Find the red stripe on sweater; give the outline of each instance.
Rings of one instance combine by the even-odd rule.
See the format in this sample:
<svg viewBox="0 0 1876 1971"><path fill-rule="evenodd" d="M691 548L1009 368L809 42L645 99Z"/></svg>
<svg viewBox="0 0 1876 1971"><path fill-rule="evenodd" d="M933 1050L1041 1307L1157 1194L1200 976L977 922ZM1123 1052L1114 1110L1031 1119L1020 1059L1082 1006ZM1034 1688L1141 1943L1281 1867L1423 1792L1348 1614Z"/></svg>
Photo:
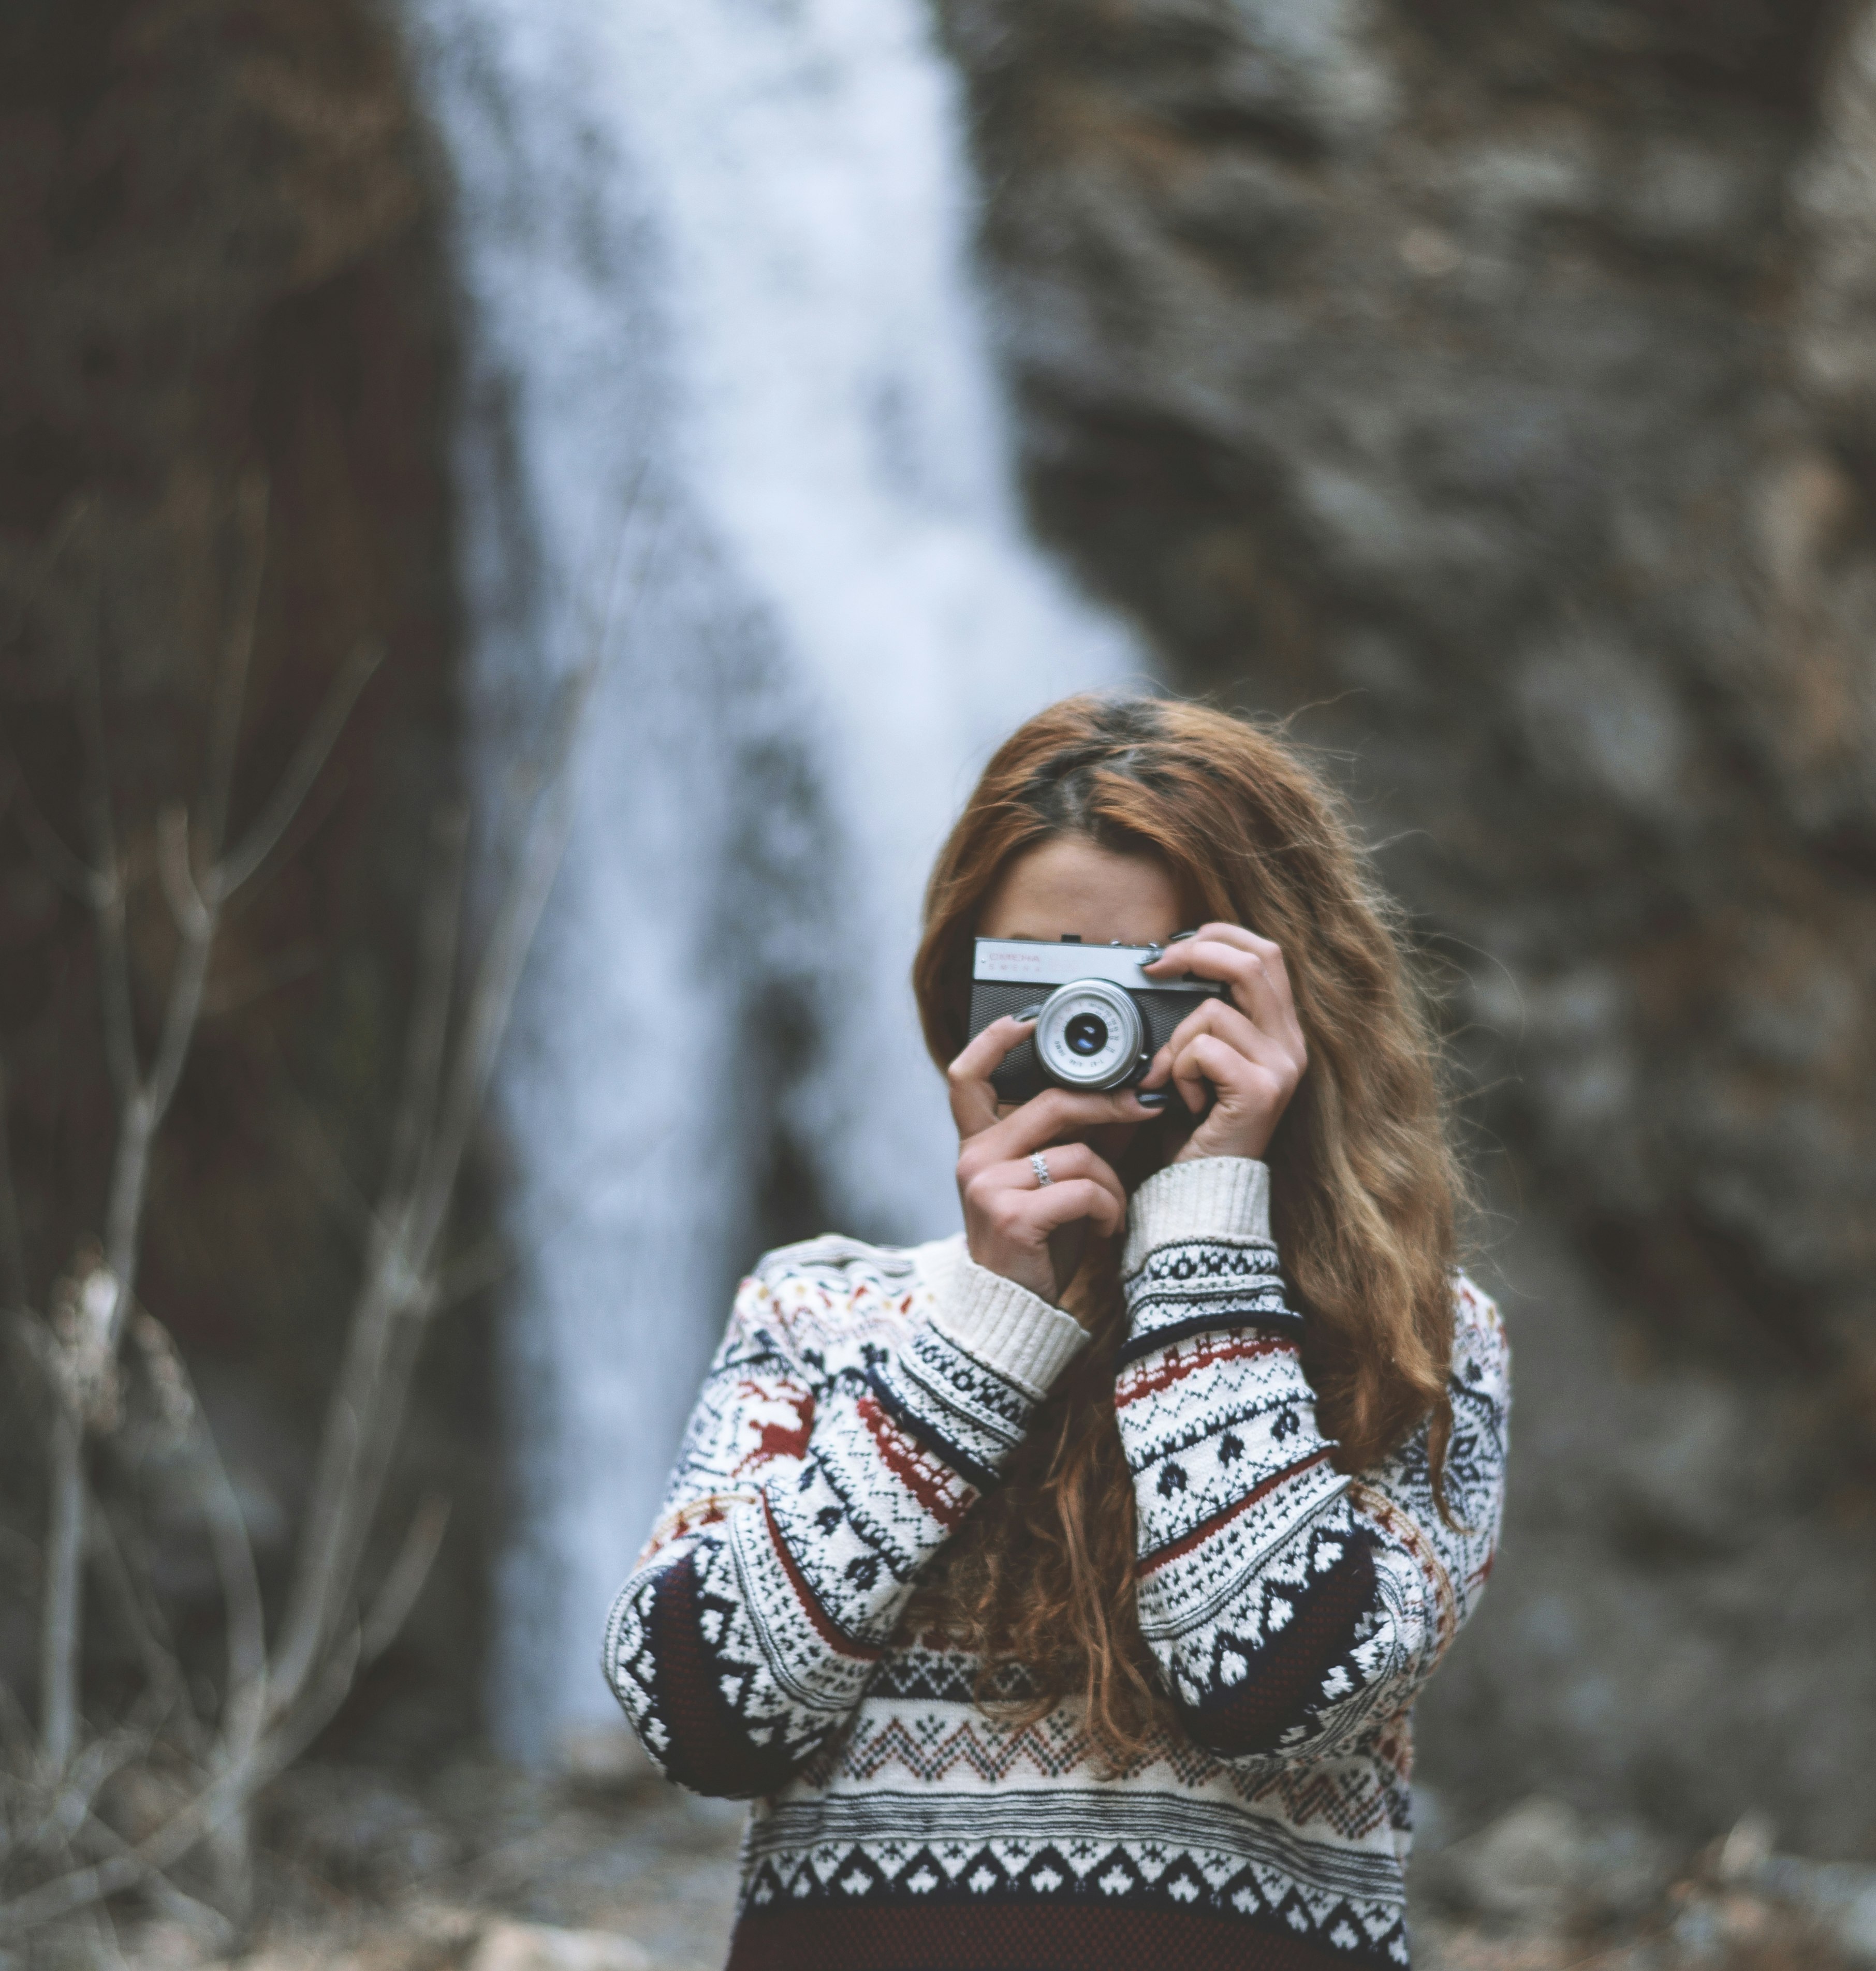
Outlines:
<svg viewBox="0 0 1876 1971"><path fill-rule="evenodd" d="M858 1415L870 1432L884 1464L947 1532L962 1522L973 1497L966 1489L959 1497L951 1474L922 1450L914 1439L901 1429L871 1393L862 1393L856 1402Z"/></svg>
<svg viewBox="0 0 1876 1971"><path fill-rule="evenodd" d="M884 1650L861 1644L839 1629L828 1616L800 1570L774 1518L765 1490L762 1500L768 1533L797 1599L819 1635L838 1654L861 1661L876 1661L884 1654Z"/></svg>
<svg viewBox="0 0 1876 1971"><path fill-rule="evenodd" d="M1142 1559L1135 1567L1138 1578L1195 1549L1280 1484L1330 1459L1333 1448L1325 1447L1308 1457L1270 1474L1232 1505L1202 1523L1177 1540Z"/></svg>
<svg viewBox="0 0 1876 1971"><path fill-rule="evenodd" d="M1175 1344L1150 1367L1144 1364L1122 1378L1116 1387L1116 1406L1117 1409L1165 1389L1196 1371L1223 1361L1252 1358L1295 1348L1295 1343L1288 1338L1265 1335L1248 1337L1240 1334L1226 1334L1203 1340L1187 1351Z"/></svg>

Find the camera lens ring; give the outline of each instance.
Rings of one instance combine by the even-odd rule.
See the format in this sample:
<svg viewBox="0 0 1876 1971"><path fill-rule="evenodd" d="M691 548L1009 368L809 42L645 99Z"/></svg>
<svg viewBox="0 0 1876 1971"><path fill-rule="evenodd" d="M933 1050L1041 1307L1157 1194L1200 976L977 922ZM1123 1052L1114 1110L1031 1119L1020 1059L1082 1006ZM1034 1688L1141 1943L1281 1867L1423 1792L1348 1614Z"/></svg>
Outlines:
<svg viewBox="0 0 1876 1971"><path fill-rule="evenodd" d="M1125 988L1105 980L1088 978L1062 985L1044 1003L1037 1018L1034 1041L1036 1058L1046 1078L1057 1086L1102 1093L1123 1084L1132 1077L1146 1041L1145 1021L1138 1005Z"/></svg>

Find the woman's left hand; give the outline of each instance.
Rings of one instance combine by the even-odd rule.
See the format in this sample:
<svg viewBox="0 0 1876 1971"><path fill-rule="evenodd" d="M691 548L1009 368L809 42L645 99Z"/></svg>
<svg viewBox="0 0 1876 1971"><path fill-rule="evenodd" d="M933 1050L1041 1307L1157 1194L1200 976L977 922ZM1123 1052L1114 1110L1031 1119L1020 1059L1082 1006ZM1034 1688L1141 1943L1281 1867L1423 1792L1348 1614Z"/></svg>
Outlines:
<svg viewBox="0 0 1876 1971"><path fill-rule="evenodd" d="M1212 1104L1172 1161L1226 1156L1262 1158L1306 1069L1308 1057L1282 955L1277 945L1236 925L1213 922L1171 947L1147 971L1157 981L1187 976L1224 982L1230 996L1204 999L1180 1025L1155 1057L1140 1086L1148 1092L1171 1085L1175 1096L1194 1113Z"/></svg>

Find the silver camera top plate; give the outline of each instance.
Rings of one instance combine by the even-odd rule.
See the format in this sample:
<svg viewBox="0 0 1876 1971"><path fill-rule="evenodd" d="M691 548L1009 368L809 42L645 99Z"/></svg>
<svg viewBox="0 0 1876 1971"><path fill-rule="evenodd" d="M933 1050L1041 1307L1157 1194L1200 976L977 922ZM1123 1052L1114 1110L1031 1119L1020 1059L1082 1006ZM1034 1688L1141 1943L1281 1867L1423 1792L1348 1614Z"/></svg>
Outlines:
<svg viewBox="0 0 1876 1971"><path fill-rule="evenodd" d="M1033 985L1047 989L1092 979L1105 980L1136 991L1186 992L1216 995L1218 989L1212 982L1184 978L1158 979L1148 976L1142 967L1161 955L1162 946L1091 944L979 938L975 940L974 982Z"/></svg>

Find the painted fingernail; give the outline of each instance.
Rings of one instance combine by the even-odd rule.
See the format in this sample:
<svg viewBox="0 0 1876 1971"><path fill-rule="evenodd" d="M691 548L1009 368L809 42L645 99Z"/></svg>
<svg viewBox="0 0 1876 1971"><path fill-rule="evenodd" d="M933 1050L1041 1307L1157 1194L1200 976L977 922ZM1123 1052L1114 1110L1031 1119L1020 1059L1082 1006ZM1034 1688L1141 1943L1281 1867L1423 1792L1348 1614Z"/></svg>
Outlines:
<svg viewBox="0 0 1876 1971"><path fill-rule="evenodd" d="M1168 1092L1164 1089L1151 1092L1135 1090L1135 1100L1141 1106L1154 1110L1163 1109L1168 1102Z"/></svg>

